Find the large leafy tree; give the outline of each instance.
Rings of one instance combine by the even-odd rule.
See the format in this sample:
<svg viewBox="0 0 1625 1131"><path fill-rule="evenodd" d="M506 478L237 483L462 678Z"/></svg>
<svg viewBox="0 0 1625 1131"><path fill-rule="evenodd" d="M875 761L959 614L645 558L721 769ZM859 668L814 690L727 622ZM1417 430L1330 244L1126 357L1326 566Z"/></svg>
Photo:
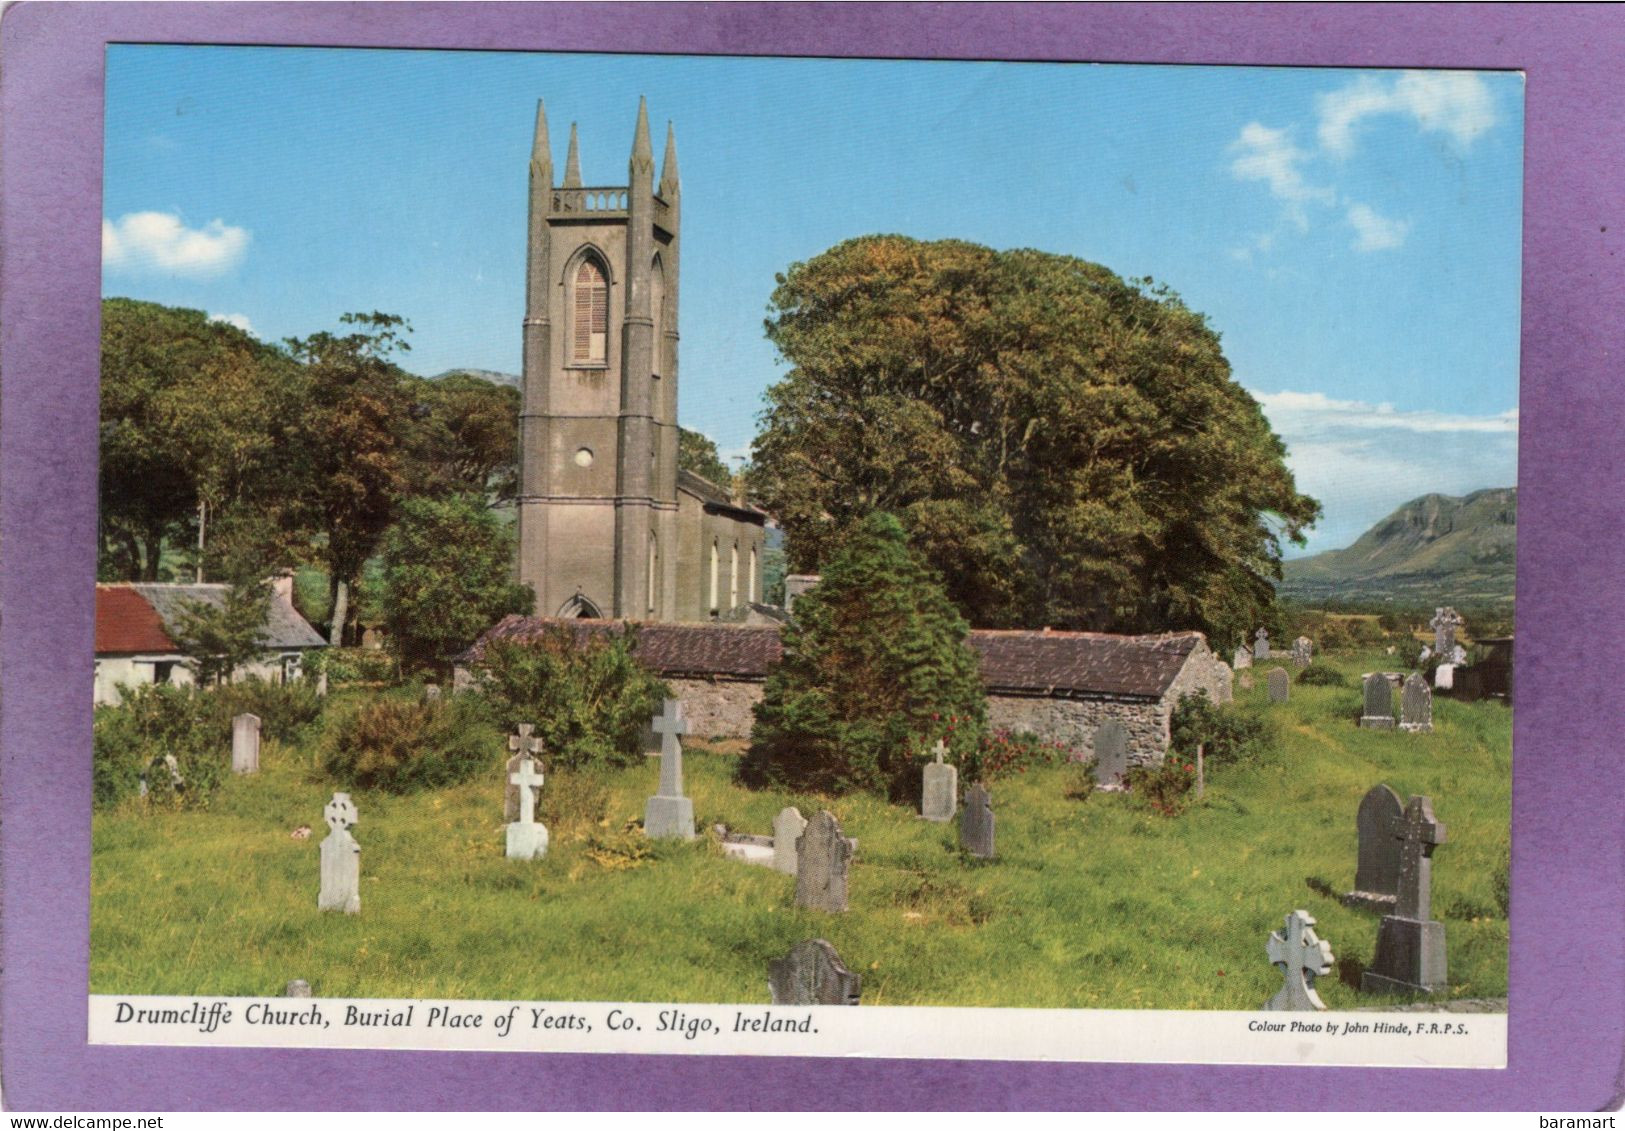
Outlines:
<svg viewBox="0 0 1625 1131"><path fill-rule="evenodd" d="M678 459L679 466L701 476L725 491L731 487L733 476L721 458L715 443L702 433L680 427Z"/></svg>
<svg viewBox="0 0 1625 1131"><path fill-rule="evenodd" d="M535 604L531 588L512 580L512 535L477 498L407 499L383 543L382 603L385 619L405 668L434 668L472 643L481 632L509 613L529 613Z"/></svg>
<svg viewBox="0 0 1625 1131"><path fill-rule="evenodd" d="M405 474L412 494L444 498L459 494L476 494L495 504L514 501L518 484L516 425L520 409L520 391L513 386L497 383L473 374L461 372L435 379L403 377L406 394L412 402L405 425Z"/></svg>
<svg viewBox="0 0 1625 1131"><path fill-rule="evenodd" d="M1233 381L1216 333L1173 294L1081 260L1029 250L1000 252L961 241L921 242L898 236L872 236L845 242L779 276L765 329L792 370L770 390L753 456L752 491L785 526L792 569L816 571L850 538L854 525L876 509L894 513L945 580L950 596L971 620L982 626L1052 625L1118 631L1201 628L1220 640L1238 636L1272 603L1282 539L1299 541L1320 507L1296 489L1283 450L1252 397Z"/></svg>
<svg viewBox="0 0 1625 1131"><path fill-rule="evenodd" d="M893 516L876 512L859 521L826 567L820 584L797 599L795 621L784 628L782 662L768 675L752 732L752 745L741 765L741 777L749 783L839 792L862 790L906 796L914 782L912 749L944 736L959 761L974 749L986 709L976 656L966 643L968 626L949 601L935 573L908 546L903 528Z"/></svg>

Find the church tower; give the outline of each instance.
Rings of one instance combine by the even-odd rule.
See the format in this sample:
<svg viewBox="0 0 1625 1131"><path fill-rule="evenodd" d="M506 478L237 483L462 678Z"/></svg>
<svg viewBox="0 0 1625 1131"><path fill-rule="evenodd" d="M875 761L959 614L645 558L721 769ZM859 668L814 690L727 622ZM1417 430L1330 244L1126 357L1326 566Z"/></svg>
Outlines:
<svg viewBox="0 0 1625 1131"><path fill-rule="evenodd" d="M645 103L640 100L625 186L583 186L576 129L571 127L564 177L555 185L545 108L538 104L530 171L526 314L523 333L523 391L519 424L518 579L534 586L538 616L596 616L642 620L675 620L678 497L677 356L679 189L675 142L670 126L658 185Z"/></svg>

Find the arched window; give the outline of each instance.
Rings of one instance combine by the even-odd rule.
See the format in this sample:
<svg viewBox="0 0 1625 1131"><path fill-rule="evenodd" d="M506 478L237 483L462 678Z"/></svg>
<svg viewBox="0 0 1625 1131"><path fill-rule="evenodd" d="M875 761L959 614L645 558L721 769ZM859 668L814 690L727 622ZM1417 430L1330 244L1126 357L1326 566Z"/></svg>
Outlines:
<svg viewBox="0 0 1625 1131"><path fill-rule="evenodd" d="M571 352L572 362L587 364L603 363L607 360L608 320L608 286L603 268L594 257L583 257L574 274Z"/></svg>
<svg viewBox="0 0 1625 1131"><path fill-rule="evenodd" d="M652 615L656 612L658 588L657 584L659 559L658 554L658 545L656 535L651 531L649 537L648 558L647 603L648 612Z"/></svg>
<svg viewBox="0 0 1625 1131"><path fill-rule="evenodd" d="M601 619L602 614L593 602L578 591L574 596L564 603L557 614L560 619Z"/></svg>
<svg viewBox="0 0 1625 1131"><path fill-rule="evenodd" d="M709 576L709 609L714 612L718 610L719 594L719 548L717 543L714 539L710 549Z"/></svg>
<svg viewBox="0 0 1625 1131"><path fill-rule="evenodd" d="M729 609L737 608L739 604L739 570L740 560L739 547L737 541L732 546L730 565L730 582Z"/></svg>
<svg viewBox="0 0 1625 1131"><path fill-rule="evenodd" d="M756 546L752 544L749 554L747 581L748 602L755 605L758 599L757 588L758 566L758 555Z"/></svg>
<svg viewBox="0 0 1625 1131"><path fill-rule="evenodd" d="M652 354L653 376L657 379L661 377L666 368L665 354L666 350L666 298L663 265L658 254L654 259L651 270L651 311L653 319L654 338Z"/></svg>

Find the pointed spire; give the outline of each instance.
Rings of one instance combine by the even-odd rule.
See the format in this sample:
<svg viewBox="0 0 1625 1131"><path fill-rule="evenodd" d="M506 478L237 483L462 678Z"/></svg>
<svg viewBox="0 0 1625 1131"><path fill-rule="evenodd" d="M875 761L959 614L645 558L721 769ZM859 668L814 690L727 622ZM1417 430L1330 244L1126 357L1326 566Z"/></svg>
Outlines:
<svg viewBox="0 0 1625 1131"><path fill-rule="evenodd" d="M581 187L582 183L578 148L577 125L573 121L571 126L563 185L562 187L571 188Z"/></svg>
<svg viewBox="0 0 1625 1131"><path fill-rule="evenodd" d="M668 120L668 128L659 189L660 195L668 200L676 196L680 190L680 182L674 130L672 123Z"/></svg>
<svg viewBox="0 0 1625 1131"><path fill-rule="evenodd" d="M546 172L547 187L551 187L551 176L552 168L550 142L544 104L539 98L537 109L531 164L534 170Z"/></svg>
<svg viewBox="0 0 1625 1131"><path fill-rule="evenodd" d="M642 173L652 178L654 165L645 97L640 96L638 115L633 148L630 160L630 168L635 172ZM644 188L649 182L645 181Z"/></svg>

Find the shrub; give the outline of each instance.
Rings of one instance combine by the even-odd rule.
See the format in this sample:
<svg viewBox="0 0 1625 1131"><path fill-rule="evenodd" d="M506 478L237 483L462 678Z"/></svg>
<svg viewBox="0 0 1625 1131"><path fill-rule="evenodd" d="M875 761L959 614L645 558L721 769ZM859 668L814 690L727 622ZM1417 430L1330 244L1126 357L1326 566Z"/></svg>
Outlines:
<svg viewBox="0 0 1625 1131"><path fill-rule="evenodd" d="M388 652L380 649L348 648L328 648L311 652L304 658L302 666L305 673L313 679L325 671L333 687L351 684L380 685L397 683L399 679L399 666L394 656Z"/></svg>
<svg viewBox="0 0 1625 1131"><path fill-rule="evenodd" d="M1058 742L1047 741L1032 733L1011 731L1002 729L978 735L976 747L959 762L961 779L966 784L978 781L987 782L1025 772L1031 768L1060 765L1068 761L1071 751ZM917 761L930 761L935 738L918 753Z"/></svg>
<svg viewBox="0 0 1625 1131"><path fill-rule="evenodd" d="M500 764L501 736L482 719L478 709L459 700L430 702L380 697L367 699L339 715L323 737L321 753L324 770L337 782L348 787L400 793L455 784Z"/></svg>
<svg viewBox="0 0 1625 1131"><path fill-rule="evenodd" d="M826 565L819 585L797 599L794 621L783 629L783 660L767 676L763 699L756 707L750 748L739 766L743 783L838 793L859 790L907 798L918 785L910 740L947 741L954 761L963 765L978 749L986 706L975 655L965 643L969 628L948 599L939 578L909 548L901 525L892 516L878 513L866 518ZM942 720L958 720L951 731Z"/></svg>
<svg viewBox="0 0 1625 1131"><path fill-rule="evenodd" d="M580 639L565 629L555 629L530 642L490 641L480 668L480 686L475 695L484 701L494 724L509 732L520 723L533 723L544 744L546 761L557 768L612 767L634 765L643 759L642 736L669 690L635 660L635 637L599 635Z"/></svg>
<svg viewBox="0 0 1625 1131"><path fill-rule="evenodd" d="M256 677L211 689L206 695L228 721L237 714L252 713L261 719L261 736L290 745L298 742L308 727L320 717L324 702L316 693L314 683L308 680L274 683Z"/></svg>
<svg viewBox="0 0 1625 1131"><path fill-rule="evenodd" d="M1198 744L1203 745L1206 766L1213 766L1254 760L1262 757L1278 744L1277 723L1270 717L1232 705L1221 706L1213 704L1204 694L1184 695L1177 704L1170 720L1171 750L1193 759Z"/></svg>
<svg viewBox="0 0 1625 1131"><path fill-rule="evenodd" d="M205 805L229 766L230 727L228 714L209 695L190 688L166 684L152 684L121 688L118 704L96 708L93 727L93 803L102 807L137 795L141 778L156 760L161 765L147 775L153 803L190 807ZM170 776L160 763L167 756L173 756L184 784L172 789Z"/></svg>
<svg viewBox="0 0 1625 1131"><path fill-rule="evenodd" d="M1164 816L1177 816L1188 807L1195 784L1195 766L1170 755L1158 766L1139 765L1131 767L1125 776L1125 784L1132 795L1138 798L1154 811Z"/></svg>
<svg viewBox="0 0 1625 1131"><path fill-rule="evenodd" d="M1300 672L1297 677L1297 682L1303 685L1337 687L1347 686L1347 678L1339 670L1323 664L1313 664Z"/></svg>

